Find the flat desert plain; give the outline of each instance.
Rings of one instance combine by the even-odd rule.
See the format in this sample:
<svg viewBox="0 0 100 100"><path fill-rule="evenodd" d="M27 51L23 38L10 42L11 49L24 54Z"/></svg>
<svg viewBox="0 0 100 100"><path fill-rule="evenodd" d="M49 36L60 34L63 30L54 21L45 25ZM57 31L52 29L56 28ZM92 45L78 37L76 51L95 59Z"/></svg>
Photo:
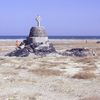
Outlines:
<svg viewBox="0 0 100 100"><path fill-rule="evenodd" d="M66 50L66 49L79 48L86 48L94 51L96 55L94 56L78 57L64 56L57 54L50 54L45 57L31 55L27 57L10 57L4 56L5 54L14 50L15 50L15 40L0 40L0 100L100 100L100 44L95 43L98 40L50 40L54 45L54 46L58 52L62 52Z"/></svg>

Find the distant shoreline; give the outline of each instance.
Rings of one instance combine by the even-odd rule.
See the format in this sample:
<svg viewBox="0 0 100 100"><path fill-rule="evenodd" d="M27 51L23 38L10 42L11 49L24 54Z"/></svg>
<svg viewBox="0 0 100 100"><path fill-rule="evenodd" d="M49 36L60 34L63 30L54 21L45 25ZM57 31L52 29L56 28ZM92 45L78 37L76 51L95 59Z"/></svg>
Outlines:
<svg viewBox="0 0 100 100"><path fill-rule="evenodd" d="M54 42L58 41L58 42L62 41L65 42L69 41L71 42L74 41L72 42L77 41L81 41L79 42L84 41L96 41L94 42L100 41L100 39L49 39L49 41ZM18 40L21 41L25 40L23 39L0 39L0 42L14 42Z"/></svg>
<svg viewBox="0 0 100 100"><path fill-rule="evenodd" d="M48 36L49 39L58 39L56 40L60 39L64 40L62 39L66 39L71 40L69 39L74 40L72 39L77 40L87 40L85 39L90 40L100 39L100 36ZM19 39L17 40L22 39L26 39L27 36L0 36L0 40L4 40L2 39L7 40L12 40L10 39L15 40Z"/></svg>

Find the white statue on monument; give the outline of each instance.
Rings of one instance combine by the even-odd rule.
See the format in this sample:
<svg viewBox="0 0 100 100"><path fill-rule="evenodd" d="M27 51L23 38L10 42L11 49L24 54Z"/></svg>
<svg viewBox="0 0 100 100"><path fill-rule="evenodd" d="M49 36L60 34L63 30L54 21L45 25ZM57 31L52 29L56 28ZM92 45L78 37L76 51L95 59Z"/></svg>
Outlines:
<svg viewBox="0 0 100 100"><path fill-rule="evenodd" d="M38 14L38 17L37 15L35 19L37 22L37 26L40 27L40 22L41 18Z"/></svg>

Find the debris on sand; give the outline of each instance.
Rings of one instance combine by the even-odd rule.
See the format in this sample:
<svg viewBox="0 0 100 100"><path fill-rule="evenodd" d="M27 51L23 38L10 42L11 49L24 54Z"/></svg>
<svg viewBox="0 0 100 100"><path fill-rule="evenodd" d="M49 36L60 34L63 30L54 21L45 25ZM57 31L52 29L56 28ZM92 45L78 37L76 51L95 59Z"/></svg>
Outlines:
<svg viewBox="0 0 100 100"><path fill-rule="evenodd" d="M87 56L91 54L89 49L81 48L72 48L74 49L66 50L66 51L62 53L62 55L67 56L73 56L82 57Z"/></svg>

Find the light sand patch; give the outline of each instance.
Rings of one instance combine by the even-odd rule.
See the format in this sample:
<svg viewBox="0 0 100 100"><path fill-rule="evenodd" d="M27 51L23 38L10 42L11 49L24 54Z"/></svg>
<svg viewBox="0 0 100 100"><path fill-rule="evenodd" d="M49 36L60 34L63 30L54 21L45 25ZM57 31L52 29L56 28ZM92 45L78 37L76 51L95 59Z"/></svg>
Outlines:
<svg viewBox="0 0 100 100"><path fill-rule="evenodd" d="M100 96L89 96L91 97L86 97L80 100L100 100Z"/></svg>
<svg viewBox="0 0 100 100"><path fill-rule="evenodd" d="M46 69L35 69L33 70L29 70L29 72L33 72L31 73L42 76L61 76L63 73L62 72L58 70Z"/></svg>
<svg viewBox="0 0 100 100"><path fill-rule="evenodd" d="M85 71L79 71L81 72L77 73L73 76L72 77L72 78L79 79L89 79L96 78L96 76L93 72Z"/></svg>

